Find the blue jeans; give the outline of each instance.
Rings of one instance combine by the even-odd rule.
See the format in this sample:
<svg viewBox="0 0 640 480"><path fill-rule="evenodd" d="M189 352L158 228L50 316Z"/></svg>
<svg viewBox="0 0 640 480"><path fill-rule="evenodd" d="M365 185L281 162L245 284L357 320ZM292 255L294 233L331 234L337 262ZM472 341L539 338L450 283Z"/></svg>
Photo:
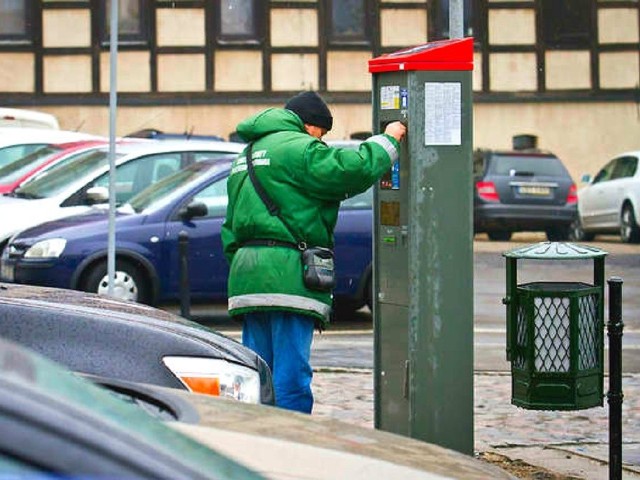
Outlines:
<svg viewBox="0 0 640 480"><path fill-rule="evenodd" d="M274 385L276 405L281 408L307 413L311 413L313 405L313 397L311 389L312 371L309 361L314 328L314 321L312 317L285 311L266 311L249 313L244 315L242 340L244 345L254 351L264 359L271 369Z"/></svg>

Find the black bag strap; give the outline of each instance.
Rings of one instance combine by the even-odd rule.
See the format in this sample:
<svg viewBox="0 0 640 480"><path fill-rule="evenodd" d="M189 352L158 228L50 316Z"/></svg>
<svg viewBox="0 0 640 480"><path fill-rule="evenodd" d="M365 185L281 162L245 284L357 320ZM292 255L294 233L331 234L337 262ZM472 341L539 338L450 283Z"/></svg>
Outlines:
<svg viewBox="0 0 640 480"><path fill-rule="evenodd" d="M298 247L303 251L306 247L306 243L302 241L298 241L297 238L289 224L283 217L281 214L280 209L270 197L256 176L252 160L253 143L250 143L247 148L246 153L246 157L247 171L250 179L258 195L266 207L271 216L277 216L291 235L296 240Z"/></svg>

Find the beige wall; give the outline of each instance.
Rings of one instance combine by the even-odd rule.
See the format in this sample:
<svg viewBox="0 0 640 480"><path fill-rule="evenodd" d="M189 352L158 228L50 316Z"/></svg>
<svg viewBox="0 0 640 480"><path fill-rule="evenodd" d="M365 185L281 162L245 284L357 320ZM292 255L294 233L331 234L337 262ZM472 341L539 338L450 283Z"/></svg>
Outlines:
<svg viewBox="0 0 640 480"><path fill-rule="evenodd" d="M90 12L87 10L45 10L43 13L42 24L43 34L43 47L47 48L52 47L87 47L91 45L91 23Z"/></svg>
<svg viewBox="0 0 640 480"><path fill-rule="evenodd" d="M525 133L537 135L540 148L552 151L562 159L576 182L585 173L594 174L609 158L621 152L640 148L638 137L640 122L637 115L637 104L621 103L567 103L475 104L474 109L474 144L476 148L510 148L512 135ZM281 105L220 105L216 106L144 107L120 107L118 113L118 135L122 135L144 128L157 128L170 132L181 132L192 129L195 134L217 134L227 138L241 120L267 107ZM56 115L60 120L61 128L75 129L81 126L83 131L104 135L108 134L108 107L68 107L38 108ZM334 116L334 128L325 139L338 139L347 138L351 132L371 130L371 106L364 105L331 105Z"/></svg>
<svg viewBox="0 0 640 480"><path fill-rule="evenodd" d="M425 10L411 9L394 10L392 9L384 9L380 10L381 43L383 46L404 48L408 46L421 44L427 42L427 14Z"/></svg>
<svg viewBox="0 0 640 480"><path fill-rule="evenodd" d="M35 55L31 53L16 53L4 52L0 54L0 91L7 92L33 92L35 88Z"/></svg>

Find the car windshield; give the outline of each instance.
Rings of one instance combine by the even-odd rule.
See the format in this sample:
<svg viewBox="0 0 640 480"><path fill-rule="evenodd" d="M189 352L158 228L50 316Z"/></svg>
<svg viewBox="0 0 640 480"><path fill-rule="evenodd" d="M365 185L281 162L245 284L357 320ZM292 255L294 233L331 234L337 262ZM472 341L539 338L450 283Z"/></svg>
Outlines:
<svg viewBox="0 0 640 480"><path fill-rule="evenodd" d="M0 148L0 166L4 166L9 164L47 145L47 143L43 142L36 144L25 144L11 145Z"/></svg>
<svg viewBox="0 0 640 480"><path fill-rule="evenodd" d="M51 156L61 151L60 147L52 146L45 146L23 157L0 168L0 183L10 183L19 179L24 175L44 164Z"/></svg>
<svg viewBox="0 0 640 480"><path fill-rule="evenodd" d="M137 213L146 209L169 194L179 189L183 186L189 183L195 178L199 176L205 171L211 168L211 164L201 163L196 163L185 169L179 171L174 174L167 177L145 189L130 199L128 205Z"/></svg>
<svg viewBox="0 0 640 480"><path fill-rule="evenodd" d="M101 167L108 165L108 150L100 150L98 151L90 151L78 156L75 161L54 170L46 173L30 182L26 183L13 192L13 196L24 198L49 198L54 196L62 191L76 180ZM116 157L122 157L116 153Z"/></svg>
<svg viewBox="0 0 640 480"><path fill-rule="evenodd" d="M558 158L550 156L517 156L499 155L492 158L488 173L496 175L515 176L519 175L530 176L566 176L567 174L564 168Z"/></svg>

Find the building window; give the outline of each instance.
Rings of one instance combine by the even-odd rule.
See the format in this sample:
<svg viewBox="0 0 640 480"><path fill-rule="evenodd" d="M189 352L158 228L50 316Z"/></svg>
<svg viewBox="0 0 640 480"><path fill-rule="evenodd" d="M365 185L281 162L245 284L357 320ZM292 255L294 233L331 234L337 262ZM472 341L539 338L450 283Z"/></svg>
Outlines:
<svg viewBox="0 0 640 480"><path fill-rule="evenodd" d="M25 40L29 38L31 34L30 9L28 0L0 0L0 40L7 41L14 41Z"/></svg>
<svg viewBox="0 0 640 480"><path fill-rule="evenodd" d="M435 19L435 25L433 26L434 36L433 40L450 39L449 24L449 19L450 9L449 0L439 0L433 3L435 11L432 10L432 14ZM468 37L473 36L474 13L473 8L473 0L463 0L463 36Z"/></svg>
<svg viewBox="0 0 640 480"><path fill-rule="evenodd" d="M218 40L221 42L248 43L255 43L260 41L262 36L259 19L264 18L263 5L264 2L257 0L220 0L219 4L220 6L218 14Z"/></svg>
<svg viewBox="0 0 640 480"><path fill-rule="evenodd" d="M120 43L145 43L148 41L147 20L146 16L147 6L145 0L118 0L118 37ZM111 21L111 0L104 0L105 16L106 20L104 26L103 39L107 43L110 35Z"/></svg>
<svg viewBox="0 0 640 480"><path fill-rule="evenodd" d="M371 11L367 0L330 0L327 10L327 23L329 30L329 41L333 44L368 44L370 41L370 37L367 18L367 12Z"/></svg>
<svg viewBox="0 0 640 480"><path fill-rule="evenodd" d="M562 1L552 0L542 0L542 7L541 14L543 25L543 38L545 46L550 49L573 48L589 48L593 30L592 23L592 11L594 3L590 0L566 0Z"/></svg>

